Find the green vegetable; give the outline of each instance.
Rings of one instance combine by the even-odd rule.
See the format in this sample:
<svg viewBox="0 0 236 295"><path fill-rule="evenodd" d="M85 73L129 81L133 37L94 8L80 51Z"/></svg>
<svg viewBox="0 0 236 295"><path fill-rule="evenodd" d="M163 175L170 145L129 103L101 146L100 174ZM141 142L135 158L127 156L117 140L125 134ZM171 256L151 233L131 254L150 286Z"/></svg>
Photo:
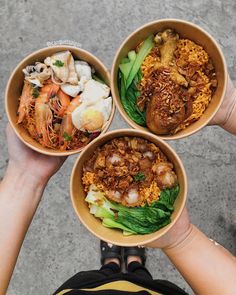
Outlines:
<svg viewBox="0 0 236 295"><path fill-rule="evenodd" d="M128 57L126 57L121 60L121 64L127 63L130 62L130 61Z"/></svg>
<svg viewBox="0 0 236 295"><path fill-rule="evenodd" d="M133 50L128 53L128 60L130 61L120 64L119 67L120 70L124 76L125 81L126 81L128 77L134 63L136 58L136 52Z"/></svg>
<svg viewBox="0 0 236 295"><path fill-rule="evenodd" d="M33 88L32 94L34 98L38 98L39 94L40 94L38 89L37 88Z"/></svg>
<svg viewBox="0 0 236 295"><path fill-rule="evenodd" d="M126 90L130 86L133 80L140 68L143 62L143 61L153 47L154 45L154 37L155 36L151 35L144 41L139 50L135 60L131 69L128 76L126 83Z"/></svg>
<svg viewBox="0 0 236 295"><path fill-rule="evenodd" d="M114 219L108 218L104 218L102 223L105 227L114 228L123 229L121 230L125 231L126 235L128 234L126 233L132 234L136 234L136 232L131 230L125 226L120 223L116 222Z"/></svg>
<svg viewBox="0 0 236 295"><path fill-rule="evenodd" d="M135 182L136 182L140 181L145 180L145 176L143 172L141 172L135 175L134 174L134 178L133 176Z"/></svg>
<svg viewBox="0 0 236 295"><path fill-rule="evenodd" d="M58 67L63 67L64 65L64 63L62 61L58 60L57 60L52 64Z"/></svg>
<svg viewBox="0 0 236 295"><path fill-rule="evenodd" d="M119 85L121 101L124 108L127 113L132 120L136 123L142 126L146 126L146 122L145 113L140 111L137 105L137 98L140 94L138 90L137 89L137 85L141 79L141 71L137 74L134 80L131 84L128 90L126 92L125 86L125 82L124 75L119 70Z"/></svg>
<svg viewBox="0 0 236 295"><path fill-rule="evenodd" d="M162 191L161 190L160 199L152 204L152 207L155 207L172 212L174 211L174 207L173 207L175 200L179 193L179 187L178 185L173 188L169 189L166 189Z"/></svg>
<svg viewBox="0 0 236 295"><path fill-rule="evenodd" d="M63 138L67 141L71 141L72 139L72 137L67 134L69 133L65 132L63 134Z"/></svg>
<svg viewBox="0 0 236 295"><path fill-rule="evenodd" d="M176 187L169 189L164 190L161 192L160 199L151 205L146 205L143 207L126 207L120 204L115 203L110 201L101 193L96 192L96 190L89 192L85 200L90 204L90 213L103 220L103 225L107 227L121 229L125 235L136 234L146 234L154 232L165 226L171 222L171 215L174 209L173 206L176 198L179 192L179 186L177 185Z"/></svg>
<svg viewBox="0 0 236 295"><path fill-rule="evenodd" d="M122 59L120 66L119 64L118 81L118 85L120 92L121 101L124 108L127 113L132 120L139 125L146 126L146 118L145 111L140 111L137 105L137 99L140 95L137 86L141 80L142 76L140 68L143 61L153 47L154 45L154 36L152 35L145 40L140 48L139 52L137 53L133 50L128 53L128 57Z"/></svg>

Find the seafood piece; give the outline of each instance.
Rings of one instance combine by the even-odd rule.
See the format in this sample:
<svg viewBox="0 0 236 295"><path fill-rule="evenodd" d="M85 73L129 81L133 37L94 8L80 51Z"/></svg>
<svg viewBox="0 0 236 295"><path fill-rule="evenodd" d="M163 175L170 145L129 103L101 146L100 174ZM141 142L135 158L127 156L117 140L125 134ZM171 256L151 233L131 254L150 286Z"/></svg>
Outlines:
<svg viewBox="0 0 236 295"><path fill-rule="evenodd" d="M81 100L82 102L86 102L88 104L95 104L98 100L107 98L108 97L110 92L110 88L105 84L99 82L95 80L91 79L85 85L83 93L81 95Z"/></svg>
<svg viewBox="0 0 236 295"><path fill-rule="evenodd" d="M19 115L18 119L17 124L21 123L24 119L29 113L30 108L34 103L33 90L34 90L32 86L28 81L24 81L24 86L22 92L22 94L19 100L20 100L20 102L18 110L18 115Z"/></svg>
<svg viewBox="0 0 236 295"><path fill-rule="evenodd" d="M79 78L80 80L83 76L87 81L91 79L92 79L92 72L91 68L87 62L83 61L75 61L75 68Z"/></svg>
<svg viewBox="0 0 236 295"><path fill-rule="evenodd" d="M80 91L83 92L85 87L85 85L88 81L86 77L84 76L83 75L80 79L78 84L80 88Z"/></svg>
<svg viewBox="0 0 236 295"><path fill-rule="evenodd" d="M61 125L60 130L60 142L61 146L60 148L61 150L65 150L68 143L70 141L74 131L75 131L75 126L73 125L72 118L72 112L81 104L79 95L78 97L77 95L76 97L72 99L69 105L64 114Z"/></svg>
<svg viewBox="0 0 236 295"><path fill-rule="evenodd" d="M60 80L61 81L56 81L54 76L52 76L53 82L57 84L60 84L69 83L73 85L77 85L78 83L78 79L77 74L75 70L74 60L72 54L68 51L63 51L65 52L60 52L55 54L50 57L47 57L44 61L44 63L52 68L53 72L54 73L55 73L56 78Z"/></svg>
<svg viewBox="0 0 236 295"><path fill-rule="evenodd" d="M111 197L111 198L115 199L120 200L121 197L121 193L120 192L116 190L117 191L109 191L108 193Z"/></svg>
<svg viewBox="0 0 236 295"><path fill-rule="evenodd" d="M125 198L126 201L130 206L137 203L139 200L139 194L137 189L135 188L131 188L128 192L127 196Z"/></svg>
<svg viewBox="0 0 236 295"><path fill-rule="evenodd" d="M51 76L51 71L44 63L36 62L35 65L27 66L24 70L23 68L23 72L25 75L25 80L26 80L35 85L38 87L42 87L44 82L44 81L48 80Z"/></svg>
<svg viewBox="0 0 236 295"><path fill-rule="evenodd" d="M72 85L67 83L62 85L61 86L62 91L72 97L76 97L79 93L80 92L82 91L82 87L79 85Z"/></svg>
<svg viewBox="0 0 236 295"><path fill-rule="evenodd" d="M56 96L60 88L60 86L53 83L50 80L46 82L48 83L44 85L41 90L41 93L46 93L48 98L48 99L52 99L51 98Z"/></svg>
<svg viewBox="0 0 236 295"><path fill-rule="evenodd" d="M37 99L36 97L35 108L35 124L38 136L39 143L47 147L52 147L53 141L53 136L49 134L52 132L52 121L53 117L52 112L48 104L49 100L47 93L40 93L40 94Z"/></svg>
<svg viewBox="0 0 236 295"><path fill-rule="evenodd" d="M158 186L162 189L170 188L174 187L177 183L177 176L173 170L173 165L170 163L164 162L160 162L162 163L158 163L155 167L155 171L157 175L157 180Z"/></svg>
<svg viewBox="0 0 236 295"><path fill-rule="evenodd" d="M61 118L62 118L67 108L70 104L70 96L66 94L60 89L57 93L57 95L50 100L50 106L52 110L53 110L55 115Z"/></svg>
<svg viewBox="0 0 236 295"><path fill-rule="evenodd" d="M48 81L48 83L44 86L42 87L41 91L42 93L46 93L49 100L49 104L51 109L53 110L55 115L59 117L63 117L65 111L69 105L70 103L70 97L66 94L60 89L60 85L55 84Z"/></svg>
<svg viewBox="0 0 236 295"><path fill-rule="evenodd" d="M82 104L75 109L72 114L72 121L74 125L78 129L82 131L94 132L99 131L101 130L104 125L104 124L109 118L111 111L112 105L112 101L111 97L108 97L108 98L100 100L95 104L93 105L86 105L88 104L82 102Z"/></svg>
<svg viewBox="0 0 236 295"><path fill-rule="evenodd" d="M107 161L111 163L112 165L118 163L122 160L120 156L116 154L112 154L111 156L107 158Z"/></svg>

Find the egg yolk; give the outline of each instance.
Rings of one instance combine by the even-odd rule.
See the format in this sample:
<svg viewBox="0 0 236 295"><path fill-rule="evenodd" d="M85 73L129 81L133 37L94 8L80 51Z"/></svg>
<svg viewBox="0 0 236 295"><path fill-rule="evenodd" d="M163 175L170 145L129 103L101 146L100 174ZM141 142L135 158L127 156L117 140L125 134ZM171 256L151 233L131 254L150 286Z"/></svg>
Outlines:
<svg viewBox="0 0 236 295"><path fill-rule="evenodd" d="M90 109L84 110L82 118L83 124L82 123L83 129L93 132L91 131L96 131L102 128L102 127L104 123L104 118L102 113L96 110Z"/></svg>

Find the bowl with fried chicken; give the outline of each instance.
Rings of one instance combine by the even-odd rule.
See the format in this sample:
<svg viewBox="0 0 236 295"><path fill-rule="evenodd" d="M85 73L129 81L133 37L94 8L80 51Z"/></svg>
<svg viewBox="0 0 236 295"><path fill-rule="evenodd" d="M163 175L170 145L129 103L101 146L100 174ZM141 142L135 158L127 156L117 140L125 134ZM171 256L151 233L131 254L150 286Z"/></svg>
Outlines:
<svg viewBox="0 0 236 295"><path fill-rule="evenodd" d="M227 69L223 54L219 46L212 36L195 24L183 20L173 19L163 19L146 24L131 34L127 38L118 49L113 62L111 77L111 87L115 103L123 118L134 128L151 132L167 140L183 138L196 132L209 123L216 113L220 106L224 97L227 79Z"/></svg>

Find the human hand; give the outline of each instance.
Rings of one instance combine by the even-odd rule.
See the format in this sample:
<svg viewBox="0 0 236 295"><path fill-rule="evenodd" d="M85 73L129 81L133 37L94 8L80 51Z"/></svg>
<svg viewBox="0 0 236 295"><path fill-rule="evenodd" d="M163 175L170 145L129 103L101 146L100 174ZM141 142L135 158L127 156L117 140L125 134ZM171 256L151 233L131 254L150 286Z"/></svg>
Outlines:
<svg viewBox="0 0 236 295"><path fill-rule="evenodd" d="M165 249L171 247L172 247L182 242L186 237L190 231L191 229L191 225L188 213L187 208L185 207L182 212L180 217L168 232L160 238L144 246L147 246L145 247L160 248Z"/></svg>
<svg viewBox="0 0 236 295"><path fill-rule="evenodd" d="M30 181L32 181L38 184L46 185L51 176L57 172L65 161L66 157L48 156L44 155L32 150L23 143L19 139L12 128L8 122L6 129L7 140L9 159L8 171L11 175L16 173L19 175L26 175Z"/></svg>
<svg viewBox="0 0 236 295"><path fill-rule="evenodd" d="M220 125L222 128L226 124L228 119L229 119L231 111L236 102L236 90L234 86L230 77L228 75L226 91L225 96L223 102L218 111L211 121L210 121L209 125Z"/></svg>

